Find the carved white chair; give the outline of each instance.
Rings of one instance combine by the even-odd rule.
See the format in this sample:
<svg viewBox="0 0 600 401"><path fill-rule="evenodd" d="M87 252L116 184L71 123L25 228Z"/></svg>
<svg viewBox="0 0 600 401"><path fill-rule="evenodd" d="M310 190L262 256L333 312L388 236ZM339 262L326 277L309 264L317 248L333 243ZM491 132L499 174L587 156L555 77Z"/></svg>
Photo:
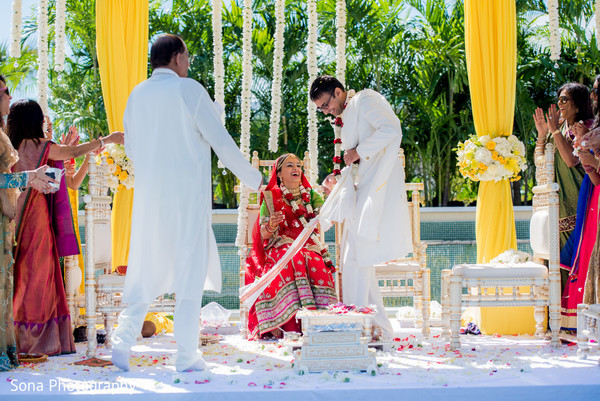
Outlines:
<svg viewBox="0 0 600 401"><path fill-rule="evenodd" d="M444 338L450 336L450 348L455 349L460 347L459 333L462 307L534 306L534 317L536 324L536 335L542 336L546 333L543 323L546 316L545 307L549 307L549 320L551 331L551 345L559 346L560 292L558 211L558 185L554 181L554 146L548 143L543 154L541 149L537 149L535 158L537 185L533 189L533 213L530 224L530 239L534 261L521 264L466 264L454 266L451 270L442 270L442 317ZM513 290L507 293L507 287Z"/></svg>
<svg viewBox="0 0 600 401"><path fill-rule="evenodd" d="M590 305L584 304L578 304L577 321L577 332L578 352L578 356L584 359L588 356L590 349L590 340L594 340L596 344L600 344L600 304L594 304ZM600 367L600 358L598 361Z"/></svg>
<svg viewBox="0 0 600 401"><path fill-rule="evenodd" d="M245 279L246 271L246 260L252 249L252 235L253 229L260 212L260 206L259 204L260 194L266 187L266 185L262 185L259 191L249 191L249 201L247 209L247 217L246 232L244 236L244 242L240 247L240 253L239 288L246 285ZM252 166L264 173L265 177L270 177L273 165L276 160L263 160L259 159L257 151L254 151L251 161ZM240 320L242 337L247 337L247 318L249 309L240 302ZM306 151L302 162L304 174L308 177L310 173L310 157ZM311 184L313 188L318 191L320 186ZM237 185L234 190L239 193L241 188ZM324 233L321 232L321 240L324 240Z"/></svg>
<svg viewBox="0 0 600 401"><path fill-rule="evenodd" d="M382 264L375 265L375 271L382 297L386 298L413 297L413 305L417 313L416 318L417 327L421 327L424 336L428 336L430 332L430 270L427 266L426 244L420 240L420 193L423 189L423 183L406 183L406 191L411 195L408 199L409 214L410 218L413 244L413 252L412 256L392 261ZM403 150L401 148L399 155L404 170L405 163Z"/></svg>
<svg viewBox="0 0 600 401"><path fill-rule="evenodd" d="M89 163L89 194L84 197L86 203L85 222L86 263L85 276L85 303L88 347L86 355L92 358L96 353L96 325L99 321L104 324L106 331L106 341L105 346L110 347L110 338L117 315L127 306L120 300L123 292L125 277L112 271L111 248L111 206L112 200L108 193L107 177L108 173L106 161L104 157L100 166L93 158ZM173 313L175 304L174 295L165 294L157 299L149 308L150 312L162 312Z"/></svg>

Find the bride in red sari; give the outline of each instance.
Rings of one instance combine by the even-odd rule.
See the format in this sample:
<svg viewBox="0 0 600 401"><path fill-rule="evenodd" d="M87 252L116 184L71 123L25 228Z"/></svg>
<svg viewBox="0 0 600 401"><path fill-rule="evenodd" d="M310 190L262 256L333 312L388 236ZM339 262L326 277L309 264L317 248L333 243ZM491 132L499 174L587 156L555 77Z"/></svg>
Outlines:
<svg viewBox="0 0 600 401"><path fill-rule="evenodd" d="M268 185L260 197L260 215L253 231L253 250L246 262L246 284L251 283L273 267L310 220L315 217L323 203L321 196L313 190L302 172L301 162L295 154L285 154L278 158L274 164ZM334 267L325 248L316 231L303 247L284 268L277 278L270 283L249 311L248 322L249 338L257 339L269 335L280 337L283 331L301 332L300 324L295 319L297 311L304 307L308 309L324 309L330 304L337 302L333 275Z"/></svg>

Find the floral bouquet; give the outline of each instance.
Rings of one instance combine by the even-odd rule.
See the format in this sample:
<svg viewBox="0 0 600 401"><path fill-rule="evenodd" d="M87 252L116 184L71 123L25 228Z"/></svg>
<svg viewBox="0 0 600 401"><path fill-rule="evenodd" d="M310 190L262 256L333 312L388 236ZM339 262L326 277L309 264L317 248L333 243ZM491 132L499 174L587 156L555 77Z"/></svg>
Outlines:
<svg viewBox="0 0 600 401"><path fill-rule="evenodd" d="M496 257L489 262L492 264L503 264L508 263L513 264L524 263L532 260L531 255L525 252L520 251L513 249L509 249Z"/></svg>
<svg viewBox="0 0 600 401"><path fill-rule="evenodd" d="M508 179L515 181L521 178L519 173L527 168L526 161L526 157L524 144L514 135L506 136L500 136L492 138L487 135L479 137L472 136L465 142L459 142L457 150L457 154L459 169L462 175L475 181L498 181Z"/></svg>
<svg viewBox="0 0 600 401"><path fill-rule="evenodd" d="M105 147L105 151L100 155L96 156L96 160L98 164L101 164L102 156L106 157L109 174L107 181L109 188L114 192L125 188L130 189L134 187L134 169L131 161L126 154L123 145L113 144L109 144Z"/></svg>

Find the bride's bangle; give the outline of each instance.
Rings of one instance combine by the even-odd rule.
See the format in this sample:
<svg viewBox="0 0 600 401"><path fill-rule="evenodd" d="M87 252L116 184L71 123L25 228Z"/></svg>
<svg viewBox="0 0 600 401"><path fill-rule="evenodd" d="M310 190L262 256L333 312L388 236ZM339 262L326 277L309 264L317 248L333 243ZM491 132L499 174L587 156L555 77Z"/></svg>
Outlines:
<svg viewBox="0 0 600 401"><path fill-rule="evenodd" d="M276 228L272 228L270 224L271 223L266 223L264 226L265 230L270 233L271 233L271 234L275 232Z"/></svg>

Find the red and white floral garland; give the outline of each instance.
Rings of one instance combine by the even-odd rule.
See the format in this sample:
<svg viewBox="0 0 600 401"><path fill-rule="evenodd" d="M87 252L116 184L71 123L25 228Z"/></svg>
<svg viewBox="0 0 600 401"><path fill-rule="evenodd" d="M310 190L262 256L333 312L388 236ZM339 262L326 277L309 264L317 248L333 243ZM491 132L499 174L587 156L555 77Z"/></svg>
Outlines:
<svg viewBox="0 0 600 401"><path fill-rule="evenodd" d="M342 143L341 136L341 132L343 125L343 111L341 115L333 119L332 124L334 127L334 144L333 173L337 178L341 173L341 164L342 160L341 155L341 147ZM349 90L346 94L346 101L344 105L344 109L356 93L355 90Z"/></svg>
<svg viewBox="0 0 600 401"><path fill-rule="evenodd" d="M308 190L301 184L299 187L301 196L300 200L306 209L306 213L301 211L297 202L294 198L294 195L282 184L280 184L280 188L284 197L289 203L293 212L298 217L304 228L308 223L308 221L314 219L316 215L311 204L311 196ZM320 240L317 235L313 231L311 238L318 248L321 255L326 266L330 268L334 267L333 263L330 258L327 248Z"/></svg>

